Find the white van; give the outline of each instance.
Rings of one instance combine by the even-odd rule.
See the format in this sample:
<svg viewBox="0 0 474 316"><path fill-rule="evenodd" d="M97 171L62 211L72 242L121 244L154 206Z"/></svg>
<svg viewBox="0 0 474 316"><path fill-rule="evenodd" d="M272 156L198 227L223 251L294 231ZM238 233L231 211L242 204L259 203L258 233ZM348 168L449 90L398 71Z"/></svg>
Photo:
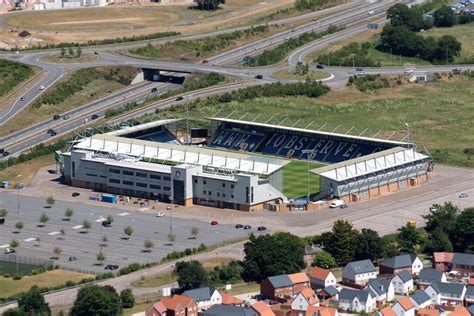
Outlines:
<svg viewBox="0 0 474 316"><path fill-rule="evenodd" d="M335 199L332 203L331 201L330 208L337 208L343 205L344 205L344 201L343 200L339 200L340 199L336 200Z"/></svg>

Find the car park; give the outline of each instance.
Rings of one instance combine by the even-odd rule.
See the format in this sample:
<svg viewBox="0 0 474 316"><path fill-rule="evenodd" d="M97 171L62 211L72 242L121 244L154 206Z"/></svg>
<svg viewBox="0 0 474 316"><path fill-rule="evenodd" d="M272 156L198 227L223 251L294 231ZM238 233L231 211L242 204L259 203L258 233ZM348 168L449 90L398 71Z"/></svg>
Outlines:
<svg viewBox="0 0 474 316"><path fill-rule="evenodd" d="M235 227L237 229L238 229L245 227L241 224L236 224Z"/></svg>
<svg viewBox="0 0 474 316"><path fill-rule="evenodd" d="M243 229L244 227L244 231L245 230L251 229L252 228L251 225L244 225Z"/></svg>
<svg viewBox="0 0 474 316"><path fill-rule="evenodd" d="M460 193L459 196L459 198L467 198L468 196L468 194L463 192L464 193Z"/></svg>
<svg viewBox="0 0 474 316"><path fill-rule="evenodd" d="M77 259L77 257L75 256L70 256L68 259L68 261L76 261Z"/></svg>
<svg viewBox="0 0 474 316"><path fill-rule="evenodd" d="M264 226L260 226L256 229L259 231L265 231L267 228Z"/></svg>
<svg viewBox="0 0 474 316"><path fill-rule="evenodd" d="M213 225L218 225L218 221L214 220L213 221L212 220L210 224Z"/></svg>
<svg viewBox="0 0 474 316"><path fill-rule="evenodd" d="M76 197L80 195L80 193L78 192L73 192L72 195L72 197Z"/></svg>
<svg viewBox="0 0 474 316"><path fill-rule="evenodd" d="M164 215L164 213L160 212L159 212L155 214L155 217L163 217Z"/></svg>

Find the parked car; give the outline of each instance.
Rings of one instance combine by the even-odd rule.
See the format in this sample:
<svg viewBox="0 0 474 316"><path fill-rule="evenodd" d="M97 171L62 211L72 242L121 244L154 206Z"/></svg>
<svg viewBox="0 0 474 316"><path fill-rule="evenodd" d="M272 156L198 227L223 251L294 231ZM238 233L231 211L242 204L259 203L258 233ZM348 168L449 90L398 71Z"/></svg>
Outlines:
<svg viewBox="0 0 474 316"><path fill-rule="evenodd" d="M320 69L324 69L326 67L322 64L318 64L317 63L316 68Z"/></svg>
<svg viewBox="0 0 474 316"><path fill-rule="evenodd" d="M39 88L39 90L44 90L45 88L42 84Z"/></svg>
<svg viewBox="0 0 474 316"><path fill-rule="evenodd" d="M66 115L63 116L63 119L66 120L70 118L70 116L66 114Z"/></svg>
<svg viewBox="0 0 474 316"><path fill-rule="evenodd" d="M246 62L250 60L251 58L251 56L245 56L243 59L244 62Z"/></svg>
<svg viewBox="0 0 474 316"><path fill-rule="evenodd" d="M77 257L73 256L71 256L67 259L70 261L76 261L77 259Z"/></svg>
<svg viewBox="0 0 474 316"><path fill-rule="evenodd" d="M152 94L153 92L157 92L157 88L155 87L151 89Z"/></svg>
<svg viewBox="0 0 474 316"><path fill-rule="evenodd" d="M55 131L51 128L50 127L47 131L47 134L49 134L53 131Z"/></svg>
<svg viewBox="0 0 474 316"><path fill-rule="evenodd" d="M332 203L331 201L330 208L336 208L342 206L340 205L344 205L344 201L337 199L339 200L334 200Z"/></svg>
<svg viewBox="0 0 474 316"><path fill-rule="evenodd" d="M111 223L112 224L110 221L104 220L102 222L102 226L107 227L111 227Z"/></svg>
<svg viewBox="0 0 474 316"><path fill-rule="evenodd" d="M454 68L452 71L453 74L461 74L461 69L457 68Z"/></svg>
<svg viewBox="0 0 474 316"><path fill-rule="evenodd" d="M7 151L3 151L2 156L5 157L9 155L10 153Z"/></svg>
<svg viewBox="0 0 474 316"><path fill-rule="evenodd" d="M211 220L211 225L218 225L218 221L214 220L212 222Z"/></svg>
<svg viewBox="0 0 474 316"><path fill-rule="evenodd" d="M96 50L94 53L94 55L98 55L99 54Z"/></svg>
<svg viewBox="0 0 474 316"><path fill-rule="evenodd" d="M259 231L265 231L267 228L264 226L260 226L256 229Z"/></svg>
<svg viewBox="0 0 474 316"><path fill-rule="evenodd" d="M17 252L14 250L16 249L10 248L6 248L4 251L5 254L9 254Z"/></svg>
<svg viewBox="0 0 474 316"><path fill-rule="evenodd" d="M244 227L244 230L247 230L253 228L249 225L244 225L243 229Z"/></svg>
<svg viewBox="0 0 474 316"><path fill-rule="evenodd" d="M57 135L57 132L53 130L50 134L51 138L52 137Z"/></svg>
<svg viewBox="0 0 474 316"><path fill-rule="evenodd" d="M105 269L108 270L114 270L118 269L119 266L117 265L109 264L105 266Z"/></svg>
<svg viewBox="0 0 474 316"><path fill-rule="evenodd" d="M368 13L368 15L373 15L374 14L374 10L369 10Z"/></svg>
<svg viewBox="0 0 474 316"><path fill-rule="evenodd" d="M183 96L178 96L176 99L176 101L180 101L183 100Z"/></svg>
<svg viewBox="0 0 474 316"><path fill-rule="evenodd" d="M261 75L257 75L256 74L255 79L263 79L263 76Z"/></svg>
<svg viewBox="0 0 474 316"><path fill-rule="evenodd" d="M164 213L160 212L159 212L155 214L155 217L163 217L164 215Z"/></svg>
<svg viewBox="0 0 474 316"><path fill-rule="evenodd" d="M53 120L57 120L60 119L60 115L56 114L53 116Z"/></svg>
<svg viewBox="0 0 474 316"><path fill-rule="evenodd" d="M236 224L235 227L236 228L238 229L243 228L243 225L241 224Z"/></svg>
<svg viewBox="0 0 474 316"><path fill-rule="evenodd" d="M24 101L26 99L24 97L20 97L20 101Z"/></svg>
<svg viewBox="0 0 474 316"><path fill-rule="evenodd" d="M343 204L339 206L341 207L339 208L344 209L348 207L348 205L347 204Z"/></svg>
<svg viewBox="0 0 474 316"><path fill-rule="evenodd" d="M459 196L459 198L464 198L468 197L468 194L463 192L464 193L460 193Z"/></svg>
<svg viewBox="0 0 474 316"><path fill-rule="evenodd" d="M98 114L93 114L91 117L92 120L98 119L99 118Z"/></svg>
<svg viewBox="0 0 474 316"><path fill-rule="evenodd" d="M202 61L203 64L208 64L209 62L209 61L205 59L205 60Z"/></svg>
<svg viewBox="0 0 474 316"><path fill-rule="evenodd" d="M80 195L80 193L78 192L73 192L72 195L72 197L76 197Z"/></svg>

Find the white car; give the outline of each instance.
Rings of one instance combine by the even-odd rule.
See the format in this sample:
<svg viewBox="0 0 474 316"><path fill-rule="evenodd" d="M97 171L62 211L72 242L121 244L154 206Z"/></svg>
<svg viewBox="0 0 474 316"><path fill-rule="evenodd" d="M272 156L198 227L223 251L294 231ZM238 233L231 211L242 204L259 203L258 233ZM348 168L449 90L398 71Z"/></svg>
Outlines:
<svg viewBox="0 0 474 316"><path fill-rule="evenodd" d="M39 88L39 90L44 90L45 88L42 84Z"/></svg>
<svg viewBox="0 0 474 316"><path fill-rule="evenodd" d="M343 204L344 206L344 202L345 201L341 200L337 199L339 200L335 200L331 202L330 207L331 208L337 208L342 206Z"/></svg>
<svg viewBox="0 0 474 316"><path fill-rule="evenodd" d="M12 248L6 248L4 251L5 254L15 253L15 250Z"/></svg>
<svg viewBox="0 0 474 316"><path fill-rule="evenodd" d="M159 212L155 214L155 217L163 217L164 215L164 213L160 212Z"/></svg>
<svg viewBox="0 0 474 316"><path fill-rule="evenodd" d="M459 198L464 198L468 197L468 194L466 193L460 193L459 196Z"/></svg>
<svg viewBox="0 0 474 316"><path fill-rule="evenodd" d="M373 15L374 14L374 10L369 10L368 13L369 15Z"/></svg>
<svg viewBox="0 0 474 316"><path fill-rule="evenodd" d="M405 72L406 74L410 74L414 73L414 69L406 69Z"/></svg>

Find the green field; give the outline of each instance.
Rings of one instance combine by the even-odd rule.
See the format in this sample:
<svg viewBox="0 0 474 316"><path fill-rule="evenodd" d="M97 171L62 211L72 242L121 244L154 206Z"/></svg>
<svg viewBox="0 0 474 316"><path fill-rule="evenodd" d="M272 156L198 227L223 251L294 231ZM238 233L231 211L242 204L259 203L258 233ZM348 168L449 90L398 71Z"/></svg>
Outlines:
<svg viewBox="0 0 474 316"><path fill-rule="evenodd" d="M459 62L466 63L474 63L474 22L469 24L462 25L458 25L448 28L434 28L427 31L420 33L424 36L431 36L436 38L440 37L444 35L451 35L455 37L460 41L462 45L462 49L461 54L459 58Z"/></svg>
<svg viewBox="0 0 474 316"><path fill-rule="evenodd" d="M30 66L24 64L13 62L6 60L0 60L0 96L5 95L14 89L18 85L23 81L29 78L34 75L35 69Z"/></svg>
<svg viewBox="0 0 474 316"><path fill-rule="evenodd" d="M301 198L307 196L308 182L308 171L307 173L308 166L306 161L293 160L283 168L284 180L284 194L289 198ZM319 192L319 176L311 172L310 171L309 184L310 194L313 196ZM322 166L321 164L315 163L310 162L309 167L310 170Z"/></svg>

